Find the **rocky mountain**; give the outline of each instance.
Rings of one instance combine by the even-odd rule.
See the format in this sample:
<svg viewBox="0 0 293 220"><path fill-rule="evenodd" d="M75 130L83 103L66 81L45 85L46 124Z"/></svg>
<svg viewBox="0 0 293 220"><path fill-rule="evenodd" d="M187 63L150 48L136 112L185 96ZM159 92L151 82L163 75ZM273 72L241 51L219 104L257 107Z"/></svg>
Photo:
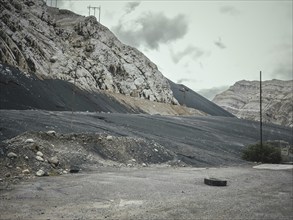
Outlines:
<svg viewBox="0 0 293 220"><path fill-rule="evenodd" d="M199 97L196 93L190 90L187 100L182 98L181 85L177 85L165 78L154 63L136 49L121 43L112 32L102 25L92 16L86 17L78 15L70 11L47 6L43 0L1 0L0 5L0 78L1 87L0 102L0 109L38 109L66 111L70 110L77 111L89 111L175 115L201 115L232 116L228 112L212 103Z"/></svg>
<svg viewBox="0 0 293 220"><path fill-rule="evenodd" d="M20 70L29 74L33 73L42 79L59 79L74 83L80 88L87 91L104 90L112 92L159 102L178 104L177 100L174 98L167 79L162 74L154 63L136 49L123 44L116 38L112 32L98 22L94 16L84 17L67 10L59 10L58 8L48 7L43 0L1 0L0 5L0 62L8 64L19 68Z"/></svg>
<svg viewBox="0 0 293 220"><path fill-rule="evenodd" d="M283 81L273 79L275 80L264 81L262 84L262 95L263 117L263 121L269 123L273 123L293 127L293 81ZM259 111L260 107L259 100L260 100L259 93L259 81L247 81L243 80L236 83L227 90L222 93L217 95L213 100L213 102L240 118L255 120L259 121L260 116Z"/></svg>

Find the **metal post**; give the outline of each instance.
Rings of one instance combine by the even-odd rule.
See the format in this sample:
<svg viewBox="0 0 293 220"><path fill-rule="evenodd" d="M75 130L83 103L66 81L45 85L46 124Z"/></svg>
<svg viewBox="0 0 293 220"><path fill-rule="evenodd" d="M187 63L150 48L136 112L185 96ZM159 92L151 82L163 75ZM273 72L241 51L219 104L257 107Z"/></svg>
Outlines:
<svg viewBox="0 0 293 220"><path fill-rule="evenodd" d="M89 11L89 15L90 17L90 12L91 6L89 5L88 7Z"/></svg>
<svg viewBox="0 0 293 220"><path fill-rule="evenodd" d="M261 147L263 146L263 142L262 131L262 73L260 70L260 141Z"/></svg>
<svg viewBox="0 0 293 220"><path fill-rule="evenodd" d="M100 24L100 20L101 10L101 6L99 6L99 22Z"/></svg>

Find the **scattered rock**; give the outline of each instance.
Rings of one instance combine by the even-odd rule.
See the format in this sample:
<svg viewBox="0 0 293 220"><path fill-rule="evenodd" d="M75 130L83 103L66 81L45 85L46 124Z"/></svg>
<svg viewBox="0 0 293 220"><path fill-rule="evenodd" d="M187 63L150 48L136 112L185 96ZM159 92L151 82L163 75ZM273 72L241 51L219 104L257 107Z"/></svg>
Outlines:
<svg viewBox="0 0 293 220"><path fill-rule="evenodd" d="M14 152L10 152L6 155L10 158L17 158L17 154L13 153Z"/></svg>
<svg viewBox="0 0 293 220"><path fill-rule="evenodd" d="M28 156L23 157L27 160L29 159Z"/></svg>
<svg viewBox="0 0 293 220"><path fill-rule="evenodd" d="M65 170L62 171L63 174L67 174L68 172Z"/></svg>
<svg viewBox="0 0 293 220"><path fill-rule="evenodd" d="M12 168L13 166L12 165L8 163L9 164L6 164L7 169L8 168Z"/></svg>
<svg viewBox="0 0 293 220"><path fill-rule="evenodd" d="M144 163L142 163L143 168L144 167L146 167L148 166Z"/></svg>
<svg viewBox="0 0 293 220"><path fill-rule="evenodd" d="M154 151L157 152L158 152L158 149L155 148Z"/></svg>
<svg viewBox="0 0 293 220"><path fill-rule="evenodd" d="M6 173L5 176L7 178L11 177L11 173Z"/></svg>
<svg viewBox="0 0 293 220"><path fill-rule="evenodd" d="M36 172L36 176L40 177L45 175L45 171L44 171L41 169Z"/></svg>
<svg viewBox="0 0 293 220"><path fill-rule="evenodd" d="M58 58L56 56L52 56L50 59L51 64L52 63L55 63L56 62Z"/></svg>
<svg viewBox="0 0 293 220"><path fill-rule="evenodd" d="M106 137L106 140L111 141L113 140L113 136L109 135Z"/></svg>
<svg viewBox="0 0 293 220"><path fill-rule="evenodd" d="M28 139L27 140L26 138L25 143L34 143L34 140L30 138Z"/></svg>
<svg viewBox="0 0 293 220"><path fill-rule="evenodd" d="M26 169L21 172L26 175L31 173L30 172L28 169Z"/></svg>
<svg viewBox="0 0 293 220"><path fill-rule="evenodd" d="M36 156L35 158L39 161L42 161L43 163L44 159L40 156Z"/></svg>
<svg viewBox="0 0 293 220"><path fill-rule="evenodd" d="M56 136L56 132L54 130L51 130L46 132L48 135Z"/></svg>
<svg viewBox="0 0 293 220"><path fill-rule="evenodd" d="M131 159L132 162L136 162L136 159Z"/></svg>
<svg viewBox="0 0 293 220"><path fill-rule="evenodd" d="M35 154L38 156L43 157L44 156L42 152L40 151L39 151Z"/></svg>
<svg viewBox="0 0 293 220"><path fill-rule="evenodd" d="M57 166L59 164L59 160L58 160L57 156L54 156L48 159L48 161L49 163L55 165L53 166Z"/></svg>

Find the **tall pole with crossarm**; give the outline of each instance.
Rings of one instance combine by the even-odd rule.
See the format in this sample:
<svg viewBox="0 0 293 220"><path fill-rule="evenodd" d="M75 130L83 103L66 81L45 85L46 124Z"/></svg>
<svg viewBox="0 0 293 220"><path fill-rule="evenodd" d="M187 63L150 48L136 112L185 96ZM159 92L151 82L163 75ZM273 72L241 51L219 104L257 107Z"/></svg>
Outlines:
<svg viewBox="0 0 293 220"><path fill-rule="evenodd" d="M87 8L89 9L89 17L90 15L91 9L95 10L94 11L94 16L96 16L96 9L100 10L99 11L99 16L98 19L100 24L101 10L101 6L97 7L94 7L89 5Z"/></svg>
<svg viewBox="0 0 293 220"><path fill-rule="evenodd" d="M260 70L260 143L261 147L263 146L263 142L262 131L262 73Z"/></svg>

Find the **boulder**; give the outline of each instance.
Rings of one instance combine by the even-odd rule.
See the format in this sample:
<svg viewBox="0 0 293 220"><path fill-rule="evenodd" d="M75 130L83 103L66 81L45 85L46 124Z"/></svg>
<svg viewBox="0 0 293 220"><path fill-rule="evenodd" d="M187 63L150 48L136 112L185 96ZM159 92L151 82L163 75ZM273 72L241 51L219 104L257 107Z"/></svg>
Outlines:
<svg viewBox="0 0 293 220"><path fill-rule="evenodd" d="M30 171L27 169L23 170L22 173L26 175L30 174Z"/></svg>
<svg viewBox="0 0 293 220"><path fill-rule="evenodd" d="M113 136L109 135L106 137L106 140L111 141L113 140Z"/></svg>
<svg viewBox="0 0 293 220"><path fill-rule="evenodd" d="M44 159L42 157L38 156L34 157L39 161L42 161L43 163Z"/></svg>
<svg viewBox="0 0 293 220"><path fill-rule="evenodd" d="M57 156L54 156L48 159L48 161L49 163L55 165L53 166L57 166L59 164L59 160L58 160Z"/></svg>
<svg viewBox="0 0 293 220"><path fill-rule="evenodd" d="M10 152L6 155L10 158L17 158L17 154L13 153L14 152Z"/></svg>
<svg viewBox="0 0 293 220"><path fill-rule="evenodd" d="M38 156L43 157L44 156L42 152L40 151L39 151L35 154Z"/></svg>
<svg viewBox="0 0 293 220"><path fill-rule="evenodd" d="M34 143L34 140L30 138L28 139L27 140L26 138L25 143Z"/></svg>
<svg viewBox="0 0 293 220"><path fill-rule="evenodd" d="M36 172L36 176L41 177L41 176L45 176L46 172L45 174L45 171L44 171L41 169Z"/></svg>

